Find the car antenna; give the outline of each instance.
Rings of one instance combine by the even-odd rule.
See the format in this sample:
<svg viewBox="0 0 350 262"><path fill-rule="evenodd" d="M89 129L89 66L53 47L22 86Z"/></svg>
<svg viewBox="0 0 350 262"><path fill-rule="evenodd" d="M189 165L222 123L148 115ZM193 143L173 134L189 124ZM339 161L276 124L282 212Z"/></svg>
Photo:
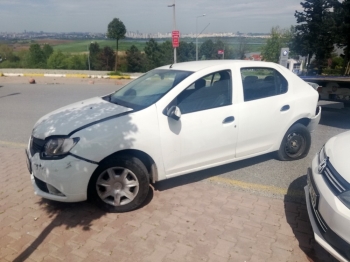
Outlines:
<svg viewBox="0 0 350 262"><path fill-rule="evenodd" d="M172 68L173 64L171 64L169 68Z"/></svg>

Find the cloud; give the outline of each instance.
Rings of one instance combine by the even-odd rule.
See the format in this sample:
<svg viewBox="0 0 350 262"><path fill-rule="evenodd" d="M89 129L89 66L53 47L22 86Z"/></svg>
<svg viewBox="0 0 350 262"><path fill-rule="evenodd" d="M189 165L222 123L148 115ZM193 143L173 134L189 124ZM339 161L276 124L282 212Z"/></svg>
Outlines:
<svg viewBox="0 0 350 262"><path fill-rule="evenodd" d="M168 32L172 30L172 8L167 7L173 0L133 0L126 1L118 0L45 0L1 0L0 18L1 30L6 31L20 32L24 30L59 32L81 31L90 32L106 32L108 23L115 17L121 18L127 29L131 31L154 32ZM301 10L300 0L204 0L198 1L176 0L176 20L178 29L185 33L193 32L195 30L196 16L206 13L206 17L199 19L200 24L212 23L208 29L212 32L219 31L230 31L269 32L272 26L288 27L296 22L294 15L295 10Z"/></svg>

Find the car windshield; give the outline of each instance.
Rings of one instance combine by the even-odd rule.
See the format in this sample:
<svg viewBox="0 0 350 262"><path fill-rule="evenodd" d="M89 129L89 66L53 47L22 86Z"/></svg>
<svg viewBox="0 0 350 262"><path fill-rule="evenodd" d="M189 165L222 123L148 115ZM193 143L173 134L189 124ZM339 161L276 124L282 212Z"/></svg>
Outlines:
<svg viewBox="0 0 350 262"><path fill-rule="evenodd" d="M159 100L163 96L174 87L194 72L187 71L183 71L167 69L157 69L149 72L128 84L126 86L112 94L109 98L109 101L129 108L136 109L140 109L145 108Z"/></svg>

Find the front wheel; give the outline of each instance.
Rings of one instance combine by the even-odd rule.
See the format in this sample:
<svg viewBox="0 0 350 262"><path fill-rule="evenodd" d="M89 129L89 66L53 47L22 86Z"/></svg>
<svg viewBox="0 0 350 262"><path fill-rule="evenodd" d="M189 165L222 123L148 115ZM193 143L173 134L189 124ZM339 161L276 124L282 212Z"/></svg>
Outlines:
<svg viewBox="0 0 350 262"><path fill-rule="evenodd" d="M139 159L132 156L115 156L102 163L95 171L89 184L89 198L97 204L101 208L109 212L127 212L135 209L141 205L146 199L149 189L149 176L146 167Z"/></svg>
<svg viewBox="0 0 350 262"><path fill-rule="evenodd" d="M290 128L285 135L281 143L279 150L277 151L277 155L278 159L284 161L288 161L295 160L303 158L308 154L311 144L311 137L310 133L304 125L297 123Z"/></svg>

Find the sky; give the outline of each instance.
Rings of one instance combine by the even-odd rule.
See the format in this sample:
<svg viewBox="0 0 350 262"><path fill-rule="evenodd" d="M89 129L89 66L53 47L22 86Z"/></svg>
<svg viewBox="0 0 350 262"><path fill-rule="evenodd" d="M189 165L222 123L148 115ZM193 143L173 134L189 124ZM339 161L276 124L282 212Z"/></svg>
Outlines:
<svg viewBox="0 0 350 262"><path fill-rule="evenodd" d="M0 32L14 32L19 33L24 31L65 32L84 32L103 33L107 31L108 23L117 17L125 24L127 31L147 33L163 33L170 32L173 28L173 8L167 6L173 4L174 0L0 0ZM227 32L260 33L268 33L274 25L284 29L296 24L294 14L296 10L301 11L300 0L179 0L175 0L176 27L181 33L186 33L196 32L196 21L198 25L199 32L209 24L204 32L211 33ZM207 16L200 17L203 13Z"/></svg>

